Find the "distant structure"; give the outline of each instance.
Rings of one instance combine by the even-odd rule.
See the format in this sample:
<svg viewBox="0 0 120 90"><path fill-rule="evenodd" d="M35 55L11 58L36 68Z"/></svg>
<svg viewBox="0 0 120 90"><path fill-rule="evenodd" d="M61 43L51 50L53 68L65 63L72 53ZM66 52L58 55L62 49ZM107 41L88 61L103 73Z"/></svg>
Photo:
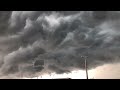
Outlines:
<svg viewBox="0 0 120 90"><path fill-rule="evenodd" d="M54 78L57 79L72 79L70 78Z"/></svg>

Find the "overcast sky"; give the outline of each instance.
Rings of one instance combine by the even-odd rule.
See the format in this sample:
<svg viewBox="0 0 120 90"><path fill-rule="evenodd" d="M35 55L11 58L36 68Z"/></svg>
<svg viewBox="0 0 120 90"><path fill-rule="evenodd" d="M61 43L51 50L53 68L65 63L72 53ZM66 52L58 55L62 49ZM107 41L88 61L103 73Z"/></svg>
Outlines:
<svg viewBox="0 0 120 90"><path fill-rule="evenodd" d="M18 78L22 75L26 77L31 77L37 75L49 73L53 73L60 74L69 73L76 70L84 70L84 58L81 58L81 56L88 56L87 60L88 68L96 78L119 78L119 71L120 63L119 65L120 57L120 20L120 11L0 11L0 78ZM32 65L36 60L44 60L44 68L39 68L39 70L35 70ZM110 74L105 74L107 72Z"/></svg>

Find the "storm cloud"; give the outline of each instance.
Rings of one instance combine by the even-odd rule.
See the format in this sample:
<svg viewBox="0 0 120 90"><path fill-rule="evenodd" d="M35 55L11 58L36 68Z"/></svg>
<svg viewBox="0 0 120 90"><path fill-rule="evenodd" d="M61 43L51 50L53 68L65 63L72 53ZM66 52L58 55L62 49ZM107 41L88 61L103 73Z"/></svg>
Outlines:
<svg viewBox="0 0 120 90"><path fill-rule="evenodd" d="M1 75L5 76L10 75L17 75L21 73L25 75L29 73L34 74L39 72L46 73L49 71L58 73L58 74L70 72L73 70L80 69L84 69L84 59L80 57L83 56L88 56L88 68L91 69L107 63L118 62L119 62L120 54L120 31L119 33L120 27L120 12L118 11L1 11L0 14L0 71ZM37 71L33 70L32 63L36 60L44 60L44 69Z"/></svg>

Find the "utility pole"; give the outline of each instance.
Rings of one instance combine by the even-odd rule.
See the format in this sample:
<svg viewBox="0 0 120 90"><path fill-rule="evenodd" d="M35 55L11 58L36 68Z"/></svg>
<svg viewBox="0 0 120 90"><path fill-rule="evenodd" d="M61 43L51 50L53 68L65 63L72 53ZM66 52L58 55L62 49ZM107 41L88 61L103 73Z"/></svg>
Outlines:
<svg viewBox="0 0 120 90"><path fill-rule="evenodd" d="M85 56L85 63L86 75L86 79L88 79L88 75L87 66L87 60Z"/></svg>
<svg viewBox="0 0 120 90"><path fill-rule="evenodd" d="M84 58L85 62L84 65L85 63L85 67L86 75L86 79L88 79L88 75L87 66L87 56L82 56L80 57Z"/></svg>

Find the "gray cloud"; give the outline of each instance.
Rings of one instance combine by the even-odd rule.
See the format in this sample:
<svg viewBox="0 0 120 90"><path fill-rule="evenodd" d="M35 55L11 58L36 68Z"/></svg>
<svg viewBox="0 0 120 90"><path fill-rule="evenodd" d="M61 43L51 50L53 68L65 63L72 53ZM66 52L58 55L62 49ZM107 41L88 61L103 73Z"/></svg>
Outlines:
<svg viewBox="0 0 120 90"><path fill-rule="evenodd" d="M81 59L81 55L87 55L88 57L88 61L89 69L94 68L100 65L114 61L115 59L120 57L119 50L120 50L119 46L120 46L119 40L120 36L119 30L120 16L120 12L114 11L59 11L14 11L10 12L0 12L0 47L0 68L1 66L0 71L2 75L10 75L8 74L18 75L20 72L26 75L29 73L33 73L34 74L38 72L34 70L31 63L37 59L39 60L44 59L45 61L45 65L42 73L46 73L48 71L43 71L46 70L54 72L55 72L60 74L65 72L69 72L76 69L84 69L84 61L82 57Z"/></svg>

